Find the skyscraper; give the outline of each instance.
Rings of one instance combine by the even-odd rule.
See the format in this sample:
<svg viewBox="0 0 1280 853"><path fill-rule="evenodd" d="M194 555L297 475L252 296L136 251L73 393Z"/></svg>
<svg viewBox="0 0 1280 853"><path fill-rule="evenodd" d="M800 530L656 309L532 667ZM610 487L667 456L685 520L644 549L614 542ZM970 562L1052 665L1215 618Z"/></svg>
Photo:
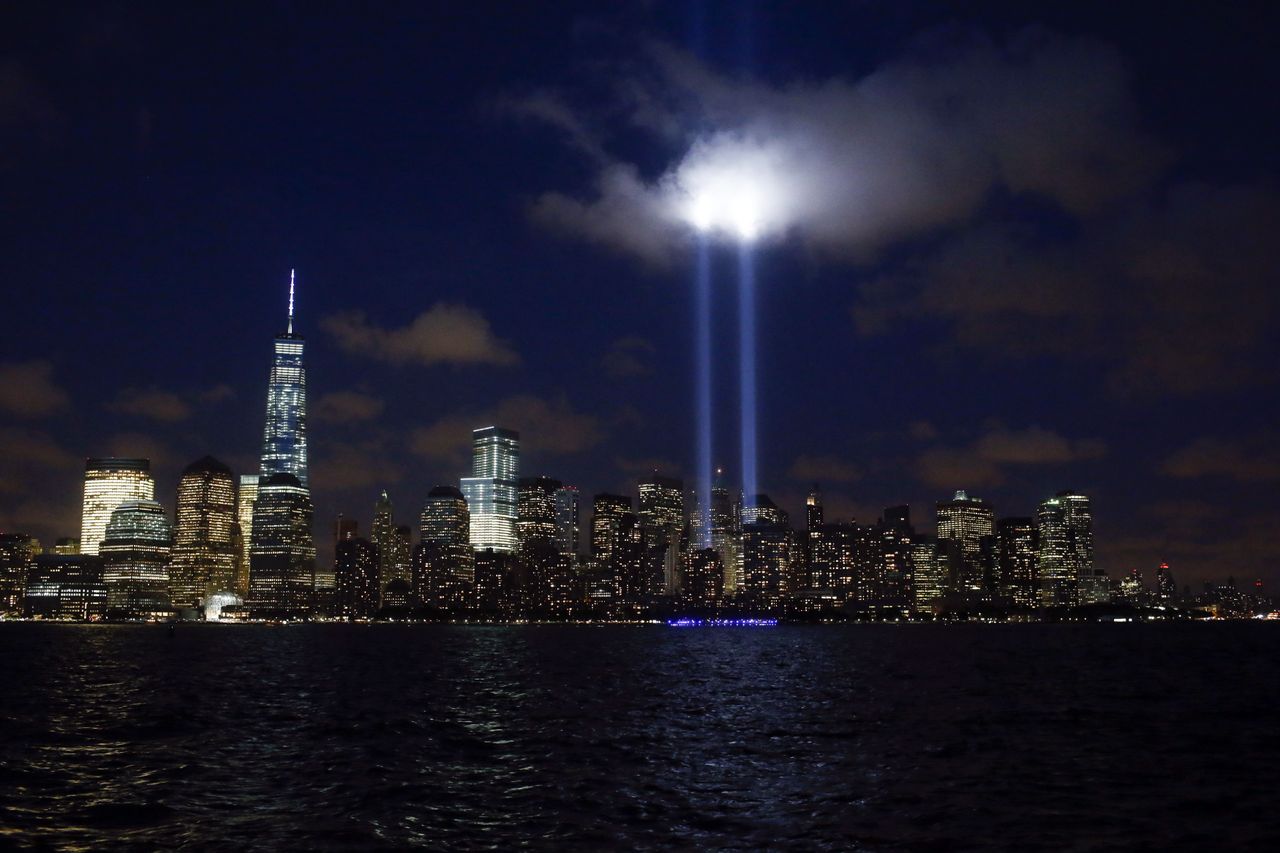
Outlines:
<svg viewBox="0 0 1280 853"><path fill-rule="evenodd" d="M375 504L371 533L371 540L376 549L376 555L378 563L377 574L384 584L392 578L392 569L396 547L393 541L396 535L393 514L393 506L386 490L384 488Z"/></svg>
<svg viewBox="0 0 1280 853"><path fill-rule="evenodd" d="M1039 604L1051 607L1074 606L1080 603L1079 594L1081 577L1093 575L1093 547L1090 503L1088 497L1066 490L1039 504L1036 517L1038 544L1036 564Z"/></svg>
<svg viewBox="0 0 1280 853"><path fill-rule="evenodd" d="M580 542L580 500L579 491L576 486L566 485L557 490L555 498L556 529L555 542L556 549L562 554L577 556Z"/></svg>
<svg viewBox="0 0 1280 853"><path fill-rule="evenodd" d="M677 593L683 568L680 548L685 516L683 485L681 480L654 474L639 481L639 515L649 568L655 584L671 595Z"/></svg>
<svg viewBox="0 0 1280 853"><path fill-rule="evenodd" d="M912 585L913 603L917 610L928 610L946 593L947 569L939 552L938 542L935 537L919 536L913 539L911 547Z"/></svg>
<svg viewBox="0 0 1280 853"><path fill-rule="evenodd" d="M294 332L294 278L291 270L287 329L274 338L274 355L269 377L263 447L261 462L261 474L264 478L279 473L291 474L304 489L308 484L306 418L306 386L303 356L304 337Z"/></svg>
<svg viewBox="0 0 1280 853"><path fill-rule="evenodd" d="M1037 547L1036 532L1033 519L1026 517L1001 518L997 524L998 581L1001 593L1009 598L1017 605L1023 607L1035 607L1037 602L1036 559Z"/></svg>
<svg viewBox="0 0 1280 853"><path fill-rule="evenodd" d="M150 462L146 459L112 458L91 458L86 461L82 513L81 552L87 555L96 555L112 514L119 505L127 501L153 500L155 488L150 471Z"/></svg>
<svg viewBox="0 0 1280 853"><path fill-rule="evenodd" d="M309 491L290 473L276 473L261 479L254 511L250 564L249 604L255 610L294 614L310 609L314 584L316 554L312 532L313 509Z"/></svg>
<svg viewBox="0 0 1280 853"><path fill-rule="evenodd" d="M337 543L335 550L335 601L337 615L348 618L365 618L373 616L378 610L381 589L378 548L368 540L357 537L343 539Z"/></svg>
<svg viewBox="0 0 1280 853"><path fill-rule="evenodd" d="M206 456L187 466L178 482L177 509L170 579L170 600L177 607L195 606L212 593L233 591L236 557L232 536L236 515L234 478L230 469L214 458Z"/></svg>
<svg viewBox="0 0 1280 853"><path fill-rule="evenodd" d="M719 553L725 574L723 588L724 595L734 595L743 581L741 530L741 518L742 502L740 494L731 493L729 489L721 485L712 488L710 507L710 535L711 547ZM723 475L723 471L717 471L718 477Z"/></svg>
<svg viewBox="0 0 1280 853"><path fill-rule="evenodd" d="M107 589L103 581L103 561L101 557L88 555L41 555L36 557L27 578L23 609L25 615L35 617L97 621L103 617L107 606Z"/></svg>
<svg viewBox="0 0 1280 853"><path fill-rule="evenodd" d="M558 530L556 518L556 497L563 485L558 481L547 477L535 477L519 479L517 506L517 534L521 547L532 545L550 547L554 545Z"/></svg>
<svg viewBox="0 0 1280 853"><path fill-rule="evenodd" d="M1177 587L1168 562L1162 562L1159 566L1156 573L1156 594L1162 603L1172 603L1177 597Z"/></svg>
<svg viewBox="0 0 1280 853"><path fill-rule="evenodd" d="M475 578L475 554L471 546L469 507L461 492L452 486L437 486L431 490L422 510L420 521L420 543L415 551L413 563L413 592L423 603L434 606L456 606L463 603Z"/></svg>
<svg viewBox="0 0 1280 853"><path fill-rule="evenodd" d="M21 613L26 580L35 558L31 537L22 533L0 533L0 613Z"/></svg>
<svg viewBox="0 0 1280 853"><path fill-rule="evenodd" d="M473 430L473 456L472 477L461 479L461 491L470 510L470 541L475 550L491 550L501 553L514 553L517 547L516 523L519 470L519 435L517 431L492 426Z"/></svg>
<svg viewBox="0 0 1280 853"><path fill-rule="evenodd" d="M237 517L239 528L240 560L238 565L234 591L243 598L248 595L248 587L254 504L257 497L260 475L256 474L241 475L237 500Z"/></svg>
<svg viewBox="0 0 1280 853"><path fill-rule="evenodd" d="M169 586L172 545L172 530L164 509L158 502L147 500L124 502L113 512L100 545L99 553L103 561L103 580L107 586L107 612L132 618L141 618L167 615L170 610Z"/></svg>
<svg viewBox="0 0 1280 853"><path fill-rule="evenodd" d="M994 512L989 503L959 490L952 500L937 502L937 536L939 540L953 540L959 548L951 550L957 563L949 567L950 581L956 591L971 594L989 593L994 567L985 564L984 549L990 549L990 539L984 547L984 540L995 535Z"/></svg>

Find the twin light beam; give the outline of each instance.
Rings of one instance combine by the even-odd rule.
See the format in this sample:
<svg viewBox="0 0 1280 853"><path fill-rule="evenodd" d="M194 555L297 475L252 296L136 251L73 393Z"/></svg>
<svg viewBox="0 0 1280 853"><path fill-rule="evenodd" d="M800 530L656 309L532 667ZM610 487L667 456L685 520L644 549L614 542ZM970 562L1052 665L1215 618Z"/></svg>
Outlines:
<svg viewBox="0 0 1280 853"><path fill-rule="evenodd" d="M686 217L698 234L696 297L697 315L698 483L703 509L702 547L710 547L710 515L713 480L712 347L710 244L713 238L728 236L738 243L741 463L744 509L753 509L758 491L757 472L756 357L755 328L755 266L753 244L759 233L760 202L752 192L737 187L726 193L705 193L695 198Z"/></svg>

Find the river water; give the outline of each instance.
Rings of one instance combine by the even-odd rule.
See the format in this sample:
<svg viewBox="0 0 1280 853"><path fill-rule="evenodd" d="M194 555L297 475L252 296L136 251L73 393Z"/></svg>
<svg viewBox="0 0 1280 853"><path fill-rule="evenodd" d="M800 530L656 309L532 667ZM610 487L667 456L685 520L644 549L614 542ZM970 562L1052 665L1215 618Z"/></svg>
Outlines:
<svg viewBox="0 0 1280 853"><path fill-rule="evenodd" d="M904 849L909 850L1280 849L1280 626L1275 623L787 626L755 629L603 626L191 625L88 626L0 623L0 848L390 849L416 845L439 849Z"/></svg>

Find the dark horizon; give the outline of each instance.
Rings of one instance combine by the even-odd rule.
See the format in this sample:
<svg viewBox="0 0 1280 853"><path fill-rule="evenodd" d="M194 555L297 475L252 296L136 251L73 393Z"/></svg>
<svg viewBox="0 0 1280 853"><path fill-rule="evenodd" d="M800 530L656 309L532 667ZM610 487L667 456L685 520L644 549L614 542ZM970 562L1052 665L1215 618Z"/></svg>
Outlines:
<svg viewBox="0 0 1280 853"><path fill-rule="evenodd" d="M820 482L832 516L872 523L888 505L911 504L917 527L932 529L934 504L961 488L990 500L999 516L1031 516L1038 501L1071 487L1093 498L1098 564L1114 577L1169 561L1182 584L1226 578L1280 584L1269 505L1280 474L1275 383L1277 117L1268 105L1279 76L1265 36L1277 25L1275 9L1246 4L1167 17L1157 6L902 3L894 8L657 3L601 12L588 3L543 10L380 8L363 16L306 14L286 4L229 11L82 7L10 10L0 41L0 123L10 326L0 358L0 529L53 538L78 535L83 457L115 455L151 458L159 500L170 510L180 469L209 453L241 473L257 472L271 337L284 328L288 270L298 268L297 330L306 338L317 542L340 511L367 526L382 488L412 525L430 488L466 475L471 429L496 421L522 432L525 475L546 474L594 493L634 494L636 478L653 469L695 483L693 256L642 219L656 182L717 131L754 127L771 139L845 142L819 176L835 185L851 174L864 204L804 209L758 248L760 488L798 520L811 482ZM738 477L734 253L713 251L719 462Z"/></svg>

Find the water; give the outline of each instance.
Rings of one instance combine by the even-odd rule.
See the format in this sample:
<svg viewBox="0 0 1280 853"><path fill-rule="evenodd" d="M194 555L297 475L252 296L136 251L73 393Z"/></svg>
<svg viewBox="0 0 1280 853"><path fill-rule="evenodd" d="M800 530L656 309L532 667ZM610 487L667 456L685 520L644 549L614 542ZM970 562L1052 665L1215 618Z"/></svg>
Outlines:
<svg viewBox="0 0 1280 853"><path fill-rule="evenodd" d="M1280 632L1275 624L1221 624L781 627L772 629L675 629L663 627L180 626L172 638L164 627L0 624L0 847L292 849L483 848L587 849L638 848L1005 850L1278 848Z"/></svg>

